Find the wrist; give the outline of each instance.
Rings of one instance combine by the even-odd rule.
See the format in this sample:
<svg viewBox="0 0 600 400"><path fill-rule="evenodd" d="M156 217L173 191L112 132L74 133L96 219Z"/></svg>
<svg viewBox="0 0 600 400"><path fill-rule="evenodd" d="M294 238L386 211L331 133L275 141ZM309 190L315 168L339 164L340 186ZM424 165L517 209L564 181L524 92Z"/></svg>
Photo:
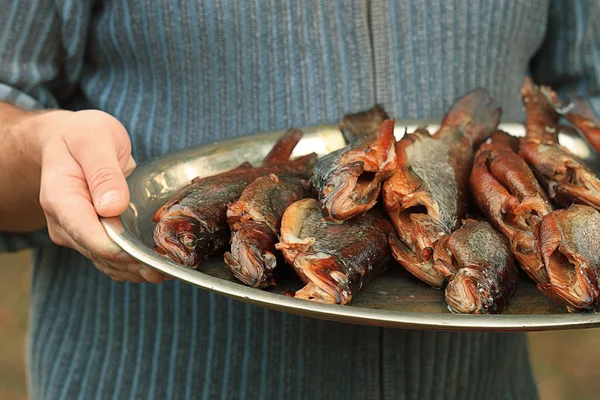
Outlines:
<svg viewBox="0 0 600 400"><path fill-rule="evenodd" d="M71 111L57 110L31 111L20 111L16 113L12 119L12 123L8 127L8 137L12 140L24 161L35 168L40 168L42 161L42 155L45 144L55 136L61 132L61 129L56 129L59 123L66 117L72 113Z"/></svg>

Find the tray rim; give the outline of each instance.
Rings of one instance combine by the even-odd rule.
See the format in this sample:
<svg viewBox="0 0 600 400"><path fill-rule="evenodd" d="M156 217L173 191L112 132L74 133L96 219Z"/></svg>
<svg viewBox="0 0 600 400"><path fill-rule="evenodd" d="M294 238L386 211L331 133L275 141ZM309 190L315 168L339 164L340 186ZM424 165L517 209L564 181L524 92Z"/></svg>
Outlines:
<svg viewBox="0 0 600 400"><path fill-rule="evenodd" d="M351 306L344 306L318 303L313 301L298 299L249 287L215 277L205 273L182 266L157 254L128 230L124 226L120 216L108 218L100 217L100 221L111 239L125 251L137 260L159 271L176 279L230 298L273 310L315 318L348 323L385 327L431 330L464 331L536 331L578 329L600 327L600 313L528 314L470 315L447 313L433 313L405 311L397 311ZM162 161L173 162L180 158L185 159L184 154L192 154L209 148L231 144L252 138L268 137L285 132L285 129L239 136L234 138L197 145L154 158L138 166L132 175L149 174L153 172L153 166ZM339 128L334 125L321 125L298 128L306 132L322 132L341 135ZM413 120L396 120L396 131L406 125L439 125L439 120ZM518 122L505 122L500 124L499 128L515 125L524 126Z"/></svg>

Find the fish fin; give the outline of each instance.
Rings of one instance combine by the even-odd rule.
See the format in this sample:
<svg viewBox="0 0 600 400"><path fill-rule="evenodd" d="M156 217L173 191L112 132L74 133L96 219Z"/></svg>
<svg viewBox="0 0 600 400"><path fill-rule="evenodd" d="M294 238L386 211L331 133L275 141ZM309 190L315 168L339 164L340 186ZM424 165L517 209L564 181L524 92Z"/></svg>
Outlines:
<svg viewBox="0 0 600 400"><path fill-rule="evenodd" d="M295 128L291 128L277 141L272 149L263 160L263 165L280 164L288 162L291 155L294 149L303 136L303 132L300 130Z"/></svg>
<svg viewBox="0 0 600 400"><path fill-rule="evenodd" d="M598 116L595 112L590 103L582 97L574 94L569 97L571 106L568 110L568 113L576 114L592 122L597 126L600 126L600 120Z"/></svg>
<svg viewBox="0 0 600 400"><path fill-rule="evenodd" d="M247 169L249 168L253 168L252 164L249 162L243 162L243 163L232 169L232 171L239 170Z"/></svg>
<svg viewBox="0 0 600 400"><path fill-rule="evenodd" d="M377 132L381 123L385 120L389 119L388 115L381 104L376 104L370 109L357 112L358 113L345 114L341 120L339 126L346 143L349 144L356 142Z"/></svg>
<svg viewBox="0 0 600 400"><path fill-rule="evenodd" d="M513 136L502 130L498 129L492 134L491 139L493 147L499 150L509 150L517 154L519 150L519 140L517 137Z"/></svg>
<svg viewBox="0 0 600 400"><path fill-rule="evenodd" d="M440 138L450 134L457 129L461 130L463 134L470 142L474 146L478 146L489 138L495 131L500 121L502 110L499 102L494 98L483 88L473 90L457 100L445 115L440 128L433 136Z"/></svg>

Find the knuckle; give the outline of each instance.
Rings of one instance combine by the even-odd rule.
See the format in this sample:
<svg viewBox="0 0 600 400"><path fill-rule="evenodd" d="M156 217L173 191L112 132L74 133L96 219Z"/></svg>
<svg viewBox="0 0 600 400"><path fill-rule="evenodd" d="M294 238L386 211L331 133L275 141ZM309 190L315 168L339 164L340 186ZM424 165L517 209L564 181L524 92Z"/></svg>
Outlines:
<svg viewBox="0 0 600 400"><path fill-rule="evenodd" d="M126 128L119 120L112 115L102 110L83 110L77 112L78 116L80 117L84 124L94 127L95 129L89 132L97 132L98 128L110 135L116 140L125 144L130 145L130 139ZM84 140L89 135L83 134L73 138L73 140L78 141Z"/></svg>
<svg viewBox="0 0 600 400"><path fill-rule="evenodd" d="M120 180L123 176L122 172L109 167L99 167L92 173L87 177L88 184L90 188L96 188L105 186L117 180Z"/></svg>
<svg viewBox="0 0 600 400"><path fill-rule="evenodd" d="M55 206L58 202L57 195L42 188L40 191L39 200L41 206L44 212L54 214L53 210L54 210Z"/></svg>
<svg viewBox="0 0 600 400"><path fill-rule="evenodd" d="M48 225L48 230L49 236L52 242L59 246L66 247L68 247L69 243L67 239L65 238L63 234L61 234L59 229L57 229L50 225L49 227Z"/></svg>

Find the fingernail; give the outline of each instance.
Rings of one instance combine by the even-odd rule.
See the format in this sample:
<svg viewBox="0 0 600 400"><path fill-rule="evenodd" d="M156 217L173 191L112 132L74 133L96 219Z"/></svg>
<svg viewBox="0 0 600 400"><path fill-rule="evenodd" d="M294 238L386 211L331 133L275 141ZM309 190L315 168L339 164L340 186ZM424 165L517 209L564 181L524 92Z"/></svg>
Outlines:
<svg viewBox="0 0 600 400"><path fill-rule="evenodd" d="M99 197L97 208L103 208L110 205L110 204L123 200L123 196L121 192L121 191L114 189L115 190L110 190Z"/></svg>
<svg viewBox="0 0 600 400"><path fill-rule="evenodd" d="M138 272L142 277L148 281L150 281L149 276L149 271L144 268L140 268Z"/></svg>

